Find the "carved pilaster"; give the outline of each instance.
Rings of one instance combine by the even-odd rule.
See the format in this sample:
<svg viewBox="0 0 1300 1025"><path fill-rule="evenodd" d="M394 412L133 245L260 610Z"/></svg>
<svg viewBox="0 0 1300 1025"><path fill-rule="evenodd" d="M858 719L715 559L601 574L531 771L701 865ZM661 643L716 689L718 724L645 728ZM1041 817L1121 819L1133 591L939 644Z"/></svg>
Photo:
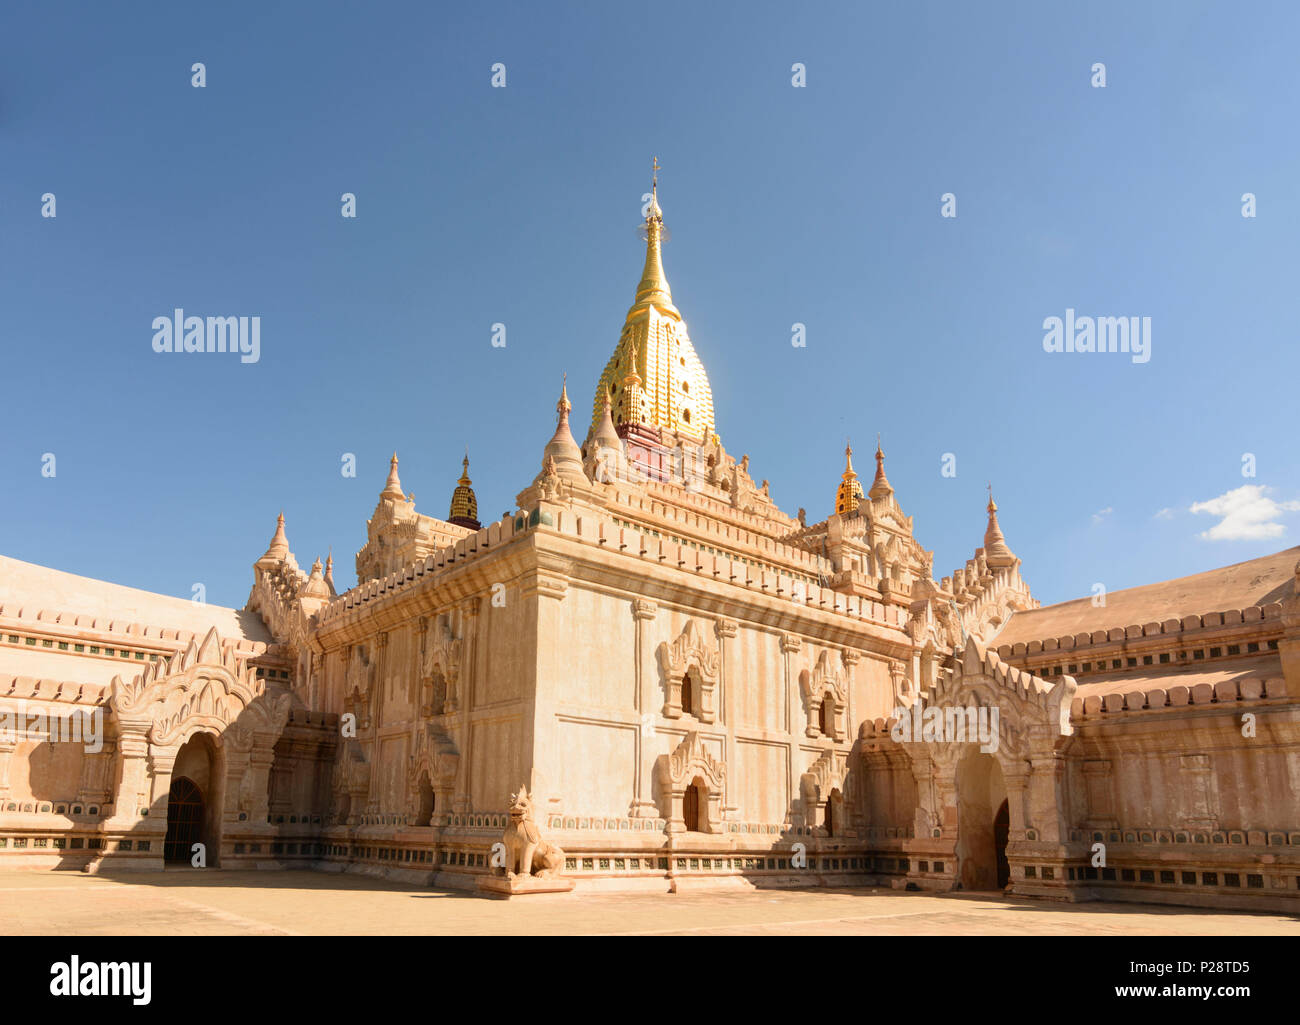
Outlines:
<svg viewBox="0 0 1300 1025"><path fill-rule="evenodd" d="M16 737L0 737L0 800L8 796L10 788L9 772L13 754L16 749Z"/></svg>
<svg viewBox="0 0 1300 1025"><path fill-rule="evenodd" d="M654 678L653 648L646 637L657 617L658 607L655 602L644 599L636 599L631 603L634 620L634 706L640 719L634 744L636 755L632 818L658 818L659 810L651 796L654 749L647 742L649 730L651 736L657 709L653 696Z"/></svg>
<svg viewBox="0 0 1300 1025"><path fill-rule="evenodd" d="M148 757L149 746L147 735L152 723L119 720L118 761L114 790L112 824L117 828L127 828L138 820L140 807L145 806L148 789Z"/></svg>

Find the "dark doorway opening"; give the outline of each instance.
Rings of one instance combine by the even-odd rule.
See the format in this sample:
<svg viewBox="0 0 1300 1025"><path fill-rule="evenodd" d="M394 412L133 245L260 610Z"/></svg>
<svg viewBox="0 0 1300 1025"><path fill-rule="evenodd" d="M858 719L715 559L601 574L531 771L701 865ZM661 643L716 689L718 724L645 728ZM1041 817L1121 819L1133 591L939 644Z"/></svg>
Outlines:
<svg viewBox="0 0 1300 1025"><path fill-rule="evenodd" d="M997 878L997 888L1002 889L1010 882L1010 870L1006 851L1009 837L1009 812L1008 801L1004 800L999 807L994 819L993 831L996 856Z"/></svg>
<svg viewBox="0 0 1300 1025"><path fill-rule="evenodd" d="M707 799L706 790L702 781L697 777L685 791L683 802L683 817L686 831L699 832L704 832L703 812Z"/></svg>
<svg viewBox="0 0 1300 1025"><path fill-rule="evenodd" d="M169 863L187 863L191 861L193 844L200 842L204 816L204 804L202 794L197 785L186 776L173 779L169 792L167 812L167 829L164 842L164 860Z"/></svg>

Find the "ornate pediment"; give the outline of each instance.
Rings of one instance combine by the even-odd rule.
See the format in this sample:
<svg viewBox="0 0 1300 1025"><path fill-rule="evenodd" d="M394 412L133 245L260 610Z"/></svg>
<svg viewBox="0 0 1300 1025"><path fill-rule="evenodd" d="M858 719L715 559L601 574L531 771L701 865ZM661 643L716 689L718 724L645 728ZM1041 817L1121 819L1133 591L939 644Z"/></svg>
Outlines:
<svg viewBox="0 0 1300 1025"><path fill-rule="evenodd" d="M119 721L147 724L150 742L163 748L183 741L196 730L206 728L221 738L233 728L280 732L287 720L292 697L286 690L268 693L265 683L257 678L255 669L231 647L223 646L215 628L211 629L200 645L192 639L187 649L171 658L153 661L128 684L115 676L111 689L110 706Z"/></svg>
<svg viewBox="0 0 1300 1025"><path fill-rule="evenodd" d="M370 766L366 759L362 746L356 739L352 738L343 742L339 749L338 757L334 765L332 781L335 792L345 792L363 795L369 790Z"/></svg>
<svg viewBox="0 0 1300 1025"><path fill-rule="evenodd" d="M801 777L801 788L807 798L824 799L834 789L843 789L846 770L846 757L832 749L828 749L821 754Z"/></svg>
<svg viewBox="0 0 1300 1025"><path fill-rule="evenodd" d="M715 718L714 702L720 667L720 655L717 637L709 637L695 619L688 619L679 637L671 643L663 642L659 648L665 691L664 716L675 719L689 713L705 723L713 722ZM683 689L689 677L691 691L687 702L683 698Z"/></svg>
<svg viewBox="0 0 1300 1025"><path fill-rule="evenodd" d="M691 731L672 753L661 761L663 782L674 788L686 787L696 775L703 777L712 792L719 792L725 780L726 772L725 764L712 756L701 740L698 732Z"/></svg>
<svg viewBox="0 0 1300 1025"><path fill-rule="evenodd" d="M459 673L463 648L463 639L454 637L449 627L439 620L431 623L426 633L424 653L421 669L422 678L428 680L439 672L449 681L454 680Z"/></svg>
<svg viewBox="0 0 1300 1025"><path fill-rule="evenodd" d="M450 788L454 786L459 767L460 754L451 738L442 729L427 723L416 735L415 749L410 761L410 783L415 784L423 773L427 773L431 782L435 787Z"/></svg>
<svg viewBox="0 0 1300 1025"><path fill-rule="evenodd" d="M662 647L665 665L671 675L681 675L695 667L704 679L711 682L718 678L719 659L716 641L711 643L696 620L690 619L677 639L670 644L665 643Z"/></svg>
<svg viewBox="0 0 1300 1025"><path fill-rule="evenodd" d="M828 691L834 694L837 704L843 704L847 699L847 675L834 657L829 649L823 649L812 671L805 671L800 676L800 682L805 698L819 705L823 697Z"/></svg>
<svg viewBox="0 0 1300 1025"><path fill-rule="evenodd" d="M355 645L352 651L352 656L348 662L345 675L346 691L349 695L355 693L364 697L369 694L375 678L375 665L367 658L363 646Z"/></svg>

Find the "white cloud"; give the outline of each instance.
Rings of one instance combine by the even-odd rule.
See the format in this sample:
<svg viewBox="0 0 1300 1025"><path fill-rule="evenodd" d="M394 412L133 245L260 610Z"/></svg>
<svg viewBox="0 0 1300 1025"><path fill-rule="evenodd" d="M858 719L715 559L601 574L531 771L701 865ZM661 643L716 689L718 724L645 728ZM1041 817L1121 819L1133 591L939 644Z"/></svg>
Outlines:
<svg viewBox="0 0 1300 1025"><path fill-rule="evenodd" d="M1155 513L1153 518L1163 520L1171 520L1174 516L1174 510L1167 507L1161 509Z"/></svg>
<svg viewBox="0 0 1300 1025"><path fill-rule="evenodd" d="M1272 489L1262 485L1245 485L1207 501L1194 503L1190 508L1191 513L1206 513L1220 518L1220 522L1198 535L1204 540L1255 540L1281 537L1285 532L1285 526L1277 521L1284 513L1300 511L1300 501L1279 502L1267 496Z"/></svg>
<svg viewBox="0 0 1300 1025"><path fill-rule="evenodd" d="M1106 517L1113 513L1113 507L1106 507L1092 514L1091 519L1094 524L1098 524L1104 521Z"/></svg>

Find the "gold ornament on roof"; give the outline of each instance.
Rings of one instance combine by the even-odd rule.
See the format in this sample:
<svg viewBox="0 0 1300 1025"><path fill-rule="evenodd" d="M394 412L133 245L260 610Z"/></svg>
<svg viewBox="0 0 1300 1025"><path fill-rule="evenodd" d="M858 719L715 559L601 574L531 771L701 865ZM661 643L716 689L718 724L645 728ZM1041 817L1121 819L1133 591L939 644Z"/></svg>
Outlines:
<svg viewBox="0 0 1300 1025"><path fill-rule="evenodd" d="M863 487L852 465L852 450L851 445L846 444L846 467L837 491L835 512L840 515L848 515L854 512L864 497Z"/></svg>
<svg viewBox="0 0 1300 1025"><path fill-rule="evenodd" d="M472 482L468 474L468 453L467 448L463 462L463 471L452 496L448 520L454 523L464 520L477 522L477 501L475 493L472 488Z"/></svg>
<svg viewBox="0 0 1300 1025"><path fill-rule="evenodd" d="M597 384L592 407L592 428L598 427L604 413L604 393L607 388L612 396L614 422L669 430L705 441L714 436L715 428L711 388L705 370L694 349L679 311L673 303L671 291L663 269L661 246L669 238L657 196L657 174L662 169L656 158L652 164L652 189L641 234L647 244L643 272L618 343Z"/></svg>

